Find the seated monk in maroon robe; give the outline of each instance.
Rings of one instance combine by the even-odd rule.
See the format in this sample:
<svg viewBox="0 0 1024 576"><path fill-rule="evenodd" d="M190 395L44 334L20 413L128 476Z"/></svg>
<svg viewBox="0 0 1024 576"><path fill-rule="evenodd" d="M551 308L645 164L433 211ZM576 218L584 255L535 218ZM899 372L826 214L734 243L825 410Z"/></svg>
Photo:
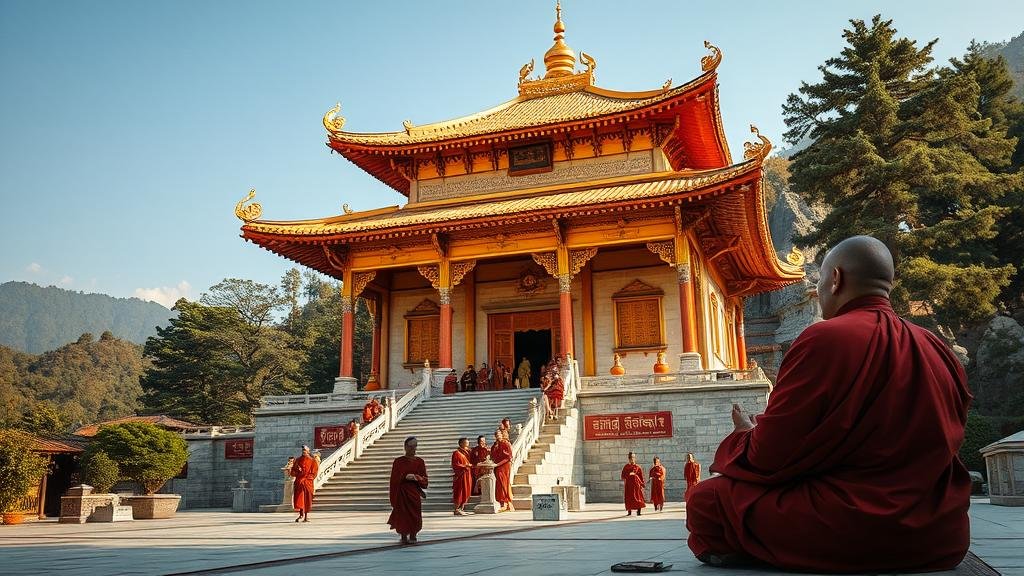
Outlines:
<svg viewBox="0 0 1024 576"><path fill-rule="evenodd" d="M453 503L455 515L465 515L464 507L471 495L473 477L472 472L473 466L470 461L469 443L467 437L459 438L457 450L452 453L451 464L453 472Z"/></svg>
<svg viewBox="0 0 1024 576"><path fill-rule="evenodd" d="M300 513L294 522L308 522L308 515L311 509L314 490L314 481L318 472L318 463L310 454L309 446L303 446L301 456L293 461L289 474L294 477L293 496L293 507Z"/></svg>
<svg viewBox="0 0 1024 576"><path fill-rule="evenodd" d="M417 543L417 533L422 529L422 507L423 491L428 485L427 473L424 461L416 455L417 441L415 437L409 437L404 442L405 454L397 458L393 462L389 486L389 498L393 510L387 522L400 535L402 544Z"/></svg>
<svg viewBox="0 0 1024 576"><path fill-rule="evenodd" d="M476 466L488 458L490 451L487 445L485 437L481 435L477 439L478 444L470 450L470 461L473 466L472 471L472 495L480 495L480 490L478 480L482 473L481 469Z"/></svg>
<svg viewBox="0 0 1024 576"><path fill-rule="evenodd" d="M645 507L644 489L645 485L644 474L642 468L636 464L634 452L628 452L628 462L623 468L621 474L621 478L624 482L624 503L627 510L627 515L632 515L632 511L636 509L638 517L641 514L641 509Z"/></svg>
<svg viewBox="0 0 1024 576"><path fill-rule="evenodd" d="M717 566L756 559L782 569L815 572L937 571L955 568L963 559L970 543L968 513L971 481L957 454L963 440L966 415L971 398L962 365L942 341L933 334L896 316L888 299L895 273L892 258L886 246L874 238L859 236L842 241L825 256L817 286L824 320L805 329L786 353L764 415L751 418L736 404L733 409L734 431L719 446L711 470L720 474L695 485L686 497L690 548L700 560Z"/></svg>
<svg viewBox="0 0 1024 576"><path fill-rule="evenodd" d="M454 368L446 377L443 383L443 394L447 395L456 393L458 384L458 377Z"/></svg>
<svg viewBox="0 0 1024 576"><path fill-rule="evenodd" d="M495 441L490 450L491 459L496 463L493 473L495 477L495 499L501 506L500 511L516 511L512 502L511 487L511 460L513 456L512 447L503 429L499 428L495 432Z"/></svg>

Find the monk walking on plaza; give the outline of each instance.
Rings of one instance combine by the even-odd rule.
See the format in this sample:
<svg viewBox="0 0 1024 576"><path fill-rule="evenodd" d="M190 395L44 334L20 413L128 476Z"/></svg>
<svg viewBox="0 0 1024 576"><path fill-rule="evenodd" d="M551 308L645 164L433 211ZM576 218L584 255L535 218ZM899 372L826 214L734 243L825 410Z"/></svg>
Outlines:
<svg viewBox="0 0 1024 576"><path fill-rule="evenodd" d="M453 502L455 515L465 515L464 507L471 495L473 478L473 466L470 461L469 441L464 437L459 439L457 449L452 453L451 463L453 474Z"/></svg>
<svg viewBox="0 0 1024 576"><path fill-rule="evenodd" d="M309 446L303 446L301 456L293 461L289 474L294 477L293 496L293 507L300 513L294 522L308 522L308 516L311 509L314 491L314 483L319 467L317 462L310 454Z"/></svg>
<svg viewBox="0 0 1024 576"><path fill-rule="evenodd" d="M663 510L665 498L665 483L666 471L664 467L661 463L660 458L656 456L653 460L653 465L649 472L649 479L651 487L651 501L656 511Z"/></svg>
<svg viewBox="0 0 1024 576"><path fill-rule="evenodd" d="M872 237L858 236L840 242L823 258L817 290L824 320L805 329L786 353L764 415L753 418L735 404L732 413L735 429L719 446L711 470L720 474L693 487L686 502L690 547L699 560L718 566L755 559L785 570L816 572L878 572L951 570L962 561L970 543L968 511L971 480L957 453L964 437L964 423L971 398L962 365L942 341L933 334L896 316L888 299L894 278L893 260L887 246Z"/></svg>
<svg viewBox="0 0 1024 576"><path fill-rule="evenodd" d="M628 452L628 462L623 468L621 474L621 478L624 482L624 501L627 511L627 515L632 515L633 510L637 510L637 516L641 515L641 510L645 507L644 490L645 482L642 468L636 464L634 452Z"/></svg>
<svg viewBox="0 0 1024 576"><path fill-rule="evenodd" d="M417 533L422 529L422 507L423 491L428 485L427 473L424 461L416 456L417 442L416 437L408 437L404 444L405 454L394 460L390 477L389 496L393 510L387 522L400 535L402 544L417 543Z"/></svg>
<svg viewBox="0 0 1024 576"><path fill-rule="evenodd" d="M686 484L683 500L685 502L687 501L687 497L691 489L699 483L701 478L701 467L700 463L696 461L692 453L688 453L686 462L684 465L684 477Z"/></svg>
<svg viewBox="0 0 1024 576"><path fill-rule="evenodd" d="M513 454L511 445L501 428L495 430L495 441L490 450L490 456L495 465L493 473L495 477L495 499L501 506L500 511L514 511L511 492L511 461Z"/></svg>
<svg viewBox="0 0 1024 576"><path fill-rule="evenodd" d="M477 465L487 459L490 453L485 437L481 435L477 439L477 445L470 450L470 462L473 466L472 471L472 495L480 495L480 489L478 482L481 472Z"/></svg>
<svg viewBox="0 0 1024 576"><path fill-rule="evenodd" d="M458 377L455 370L452 369L445 379L443 383L443 394L447 395L450 394L454 394L457 392L458 382Z"/></svg>

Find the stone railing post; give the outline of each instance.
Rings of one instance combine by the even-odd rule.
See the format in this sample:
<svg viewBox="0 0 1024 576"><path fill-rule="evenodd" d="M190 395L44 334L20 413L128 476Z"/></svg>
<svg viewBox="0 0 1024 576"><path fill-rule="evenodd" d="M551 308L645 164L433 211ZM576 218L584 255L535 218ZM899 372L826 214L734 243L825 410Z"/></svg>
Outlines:
<svg viewBox="0 0 1024 576"><path fill-rule="evenodd" d="M362 451L361 432L362 426L357 421L355 428L355 433L353 438L354 444L353 453L355 458L357 458L361 455Z"/></svg>

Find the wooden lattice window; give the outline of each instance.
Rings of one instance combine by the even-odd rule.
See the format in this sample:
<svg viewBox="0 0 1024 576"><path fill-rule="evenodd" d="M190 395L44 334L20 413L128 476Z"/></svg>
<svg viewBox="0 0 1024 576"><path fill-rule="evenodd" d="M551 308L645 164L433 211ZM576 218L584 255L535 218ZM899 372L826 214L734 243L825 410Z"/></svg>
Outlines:
<svg viewBox="0 0 1024 576"><path fill-rule="evenodd" d="M615 351L646 350L661 350L666 348L664 336L664 322L662 308L663 291L637 279L612 296L615 331Z"/></svg>
<svg viewBox="0 0 1024 576"><path fill-rule="evenodd" d="M421 366L425 360L429 360L432 366L437 366L439 358L440 308L435 302L426 299L407 313L404 317L406 321L405 345L405 366Z"/></svg>

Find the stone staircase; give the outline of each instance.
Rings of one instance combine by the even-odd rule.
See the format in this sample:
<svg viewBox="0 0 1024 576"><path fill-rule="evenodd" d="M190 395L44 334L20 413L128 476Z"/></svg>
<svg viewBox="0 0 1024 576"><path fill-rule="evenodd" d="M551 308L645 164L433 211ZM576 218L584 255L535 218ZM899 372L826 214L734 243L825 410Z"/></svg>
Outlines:
<svg viewBox="0 0 1024 576"><path fill-rule="evenodd" d="M520 466L513 480L513 505L518 509L532 509L532 494L551 494L551 486L558 484L572 484L574 456L578 433L578 408L567 408L558 411L558 418L545 423L525 462Z"/></svg>
<svg viewBox="0 0 1024 576"><path fill-rule="evenodd" d="M404 439L410 435L418 438L417 455L425 460L430 481L423 510L450 510L452 477L450 458L457 445L458 438L466 436L474 446L477 435L484 435L490 444L493 440L493 433L502 418L509 417L512 422L514 442L516 425L528 419L530 400L539 397L539 390L534 389L459 393L454 395L432 397L424 401L398 423L395 429L385 433L352 462L342 468L315 493L313 510L373 511L390 509L388 486L392 461L403 453Z"/></svg>

